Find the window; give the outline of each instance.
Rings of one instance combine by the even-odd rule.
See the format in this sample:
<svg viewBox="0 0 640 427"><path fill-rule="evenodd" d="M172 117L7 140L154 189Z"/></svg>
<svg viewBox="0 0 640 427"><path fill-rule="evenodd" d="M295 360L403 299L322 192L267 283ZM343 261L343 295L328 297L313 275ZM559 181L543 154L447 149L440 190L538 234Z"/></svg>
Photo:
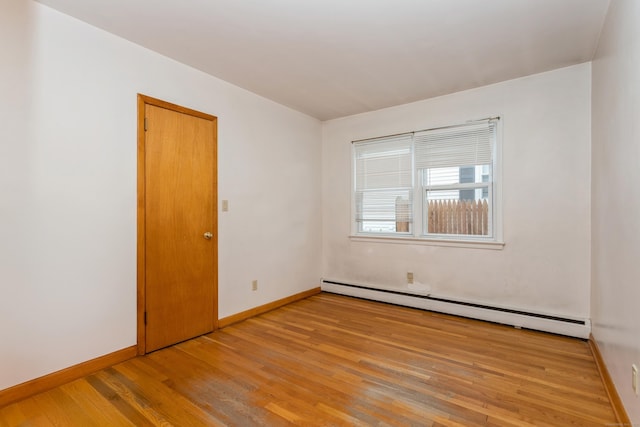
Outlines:
<svg viewBox="0 0 640 427"><path fill-rule="evenodd" d="M496 130L497 118L473 123L353 142L354 187L353 191L354 228L357 235L379 235L433 239L474 240L496 240Z"/></svg>

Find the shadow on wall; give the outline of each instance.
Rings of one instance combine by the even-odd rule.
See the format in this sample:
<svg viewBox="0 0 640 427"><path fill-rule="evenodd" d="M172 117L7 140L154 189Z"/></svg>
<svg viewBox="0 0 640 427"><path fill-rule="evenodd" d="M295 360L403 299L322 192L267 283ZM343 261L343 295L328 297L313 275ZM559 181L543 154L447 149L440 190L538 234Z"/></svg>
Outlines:
<svg viewBox="0 0 640 427"><path fill-rule="evenodd" d="M29 357L25 353L25 346L21 345L33 324L28 315L31 301L40 297L38 291L33 285L34 270L30 264L30 252L38 241L34 226L34 209L37 193L33 181L35 176L33 153L33 97L35 92L33 64L35 57L34 35L37 30L37 19L36 6L32 1L18 0L3 0L0 4L0 76L0 116L2 120L0 132L0 219L0 296L0 340L4 343L0 347L0 366L7 369L0 369L0 390L25 380L24 373L38 369L29 365Z"/></svg>

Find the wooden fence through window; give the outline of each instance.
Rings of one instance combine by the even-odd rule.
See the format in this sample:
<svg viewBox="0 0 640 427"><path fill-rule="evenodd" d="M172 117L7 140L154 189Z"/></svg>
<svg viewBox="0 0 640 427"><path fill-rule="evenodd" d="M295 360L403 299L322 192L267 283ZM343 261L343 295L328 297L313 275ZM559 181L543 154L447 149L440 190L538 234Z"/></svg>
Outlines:
<svg viewBox="0 0 640 427"><path fill-rule="evenodd" d="M473 200L433 200L428 202L428 233L468 235L489 235L489 212L487 199L477 201Z"/></svg>

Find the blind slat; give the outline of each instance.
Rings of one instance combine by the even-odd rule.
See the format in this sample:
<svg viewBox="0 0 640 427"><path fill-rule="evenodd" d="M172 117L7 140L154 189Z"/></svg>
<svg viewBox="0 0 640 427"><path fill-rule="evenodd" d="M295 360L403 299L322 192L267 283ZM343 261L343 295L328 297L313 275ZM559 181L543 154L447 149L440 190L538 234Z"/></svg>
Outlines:
<svg viewBox="0 0 640 427"><path fill-rule="evenodd" d="M492 157L495 123L489 122L480 124L476 124L448 129L442 129L420 132L415 134L415 160L416 168L421 169L447 167L456 167L478 165L488 165L492 163Z"/></svg>
<svg viewBox="0 0 640 427"><path fill-rule="evenodd" d="M407 222L412 222L413 151L411 134L406 134L360 142L354 144L355 188L356 205L355 220L364 229L372 227L378 231L395 231L395 222L401 220ZM379 226L374 224L384 224Z"/></svg>
<svg viewBox="0 0 640 427"><path fill-rule="evenodd" d="M413 216L411 207L412 203L412 195L406 190L400 191L374 192L361 192L357 193L356 208L356 221L392 221L399 220L399 217L406 221L411 221Z"/></svg>
<svg viewBox="0 0 640 427"><path fill-rule="evenodd" d="M411 135L398 136L361 143L357 143L354 147L355 152L356 190L407 187L412 186L412 154Z"/></svg>

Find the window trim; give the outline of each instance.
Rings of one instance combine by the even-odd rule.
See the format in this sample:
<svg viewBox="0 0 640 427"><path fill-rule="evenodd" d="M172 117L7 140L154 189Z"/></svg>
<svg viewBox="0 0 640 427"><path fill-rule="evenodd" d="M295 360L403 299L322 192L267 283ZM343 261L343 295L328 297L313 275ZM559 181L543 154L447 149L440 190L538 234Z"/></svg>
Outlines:
<svg viewBox="0 0 640 427"><path fill-rule="evenodd" d="M351 154L351 189L350 194L351 216L351 231L349 237L353 242L365 242L411 244L456 247L491 249L502 249L505 245L503 237L502 194L502 128L504 119L503 115L493 115L484 119L472 120L459 124L435 127L418 131L407 132L356 140L352 141ZM355 143L364 141L434 130L466 126L485 121L495 121L495 138L492 155L492 180L487 187L492 197L491 220L492 236L488 237L465 235L425 234L426 225L425 202L426 198L423 193L427 188L422 182L415 167L415 155L412 160L413 164L412 174L413 178L413 219L410 232L381 233L365 232L360 232L356 218L356 190ZM470 187L479 188L484 183L469 183ZM436 186L431 186L429 190L434 190ZM458 189L461 184L455 184Z"/></svg>

